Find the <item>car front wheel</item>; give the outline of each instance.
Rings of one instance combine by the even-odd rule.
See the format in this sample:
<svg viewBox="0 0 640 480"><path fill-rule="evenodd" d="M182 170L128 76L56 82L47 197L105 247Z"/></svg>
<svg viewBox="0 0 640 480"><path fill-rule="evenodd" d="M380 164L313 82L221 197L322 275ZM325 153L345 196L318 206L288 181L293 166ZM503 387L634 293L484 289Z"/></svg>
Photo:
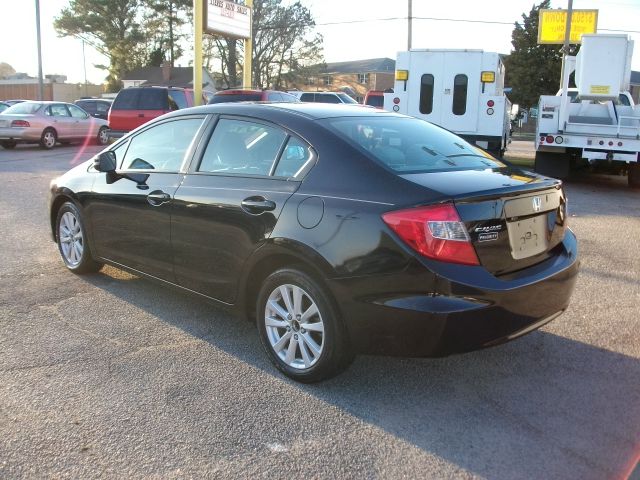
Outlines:
<svg viewBox="0 0 640 480"><path fill-rule="evenodd" d="M265 280L258 297L257 312L257 324L262 343L271 360L279 370L294 380L306 383L316 382L332 377L347 367L353 358L348 339L348 335L326 290L307 274L295 269L282 269L273 273Z"/></svg>
<svg viewBox="0 0 640 480"><path fill-rule="evenodd" d="M56 236L59 250L61 257L68 269L76 273L85 273L94 272L100 269L103 265L93 260L87 240L86 230L83 224L81 215L77 207L72 202L65 202L58 212L56 223Z"/></svg>

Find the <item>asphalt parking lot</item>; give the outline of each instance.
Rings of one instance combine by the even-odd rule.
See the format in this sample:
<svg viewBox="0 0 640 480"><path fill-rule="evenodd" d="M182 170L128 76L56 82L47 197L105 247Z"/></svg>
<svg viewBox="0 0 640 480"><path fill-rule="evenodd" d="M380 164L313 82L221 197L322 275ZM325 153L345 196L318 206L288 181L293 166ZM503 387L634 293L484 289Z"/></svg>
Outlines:
<svg viewBox="0 0 640 480"><path fill-rule="evenodd" d="M255 477L382 478L628 479L640 457L640 192L627 189L625 177L603 176L584 177L567 184L572 227L580 241L582 268L570 310L544 328L511 343L483 351L440 359L407 359L360 356L346 373L328 382L305 387L283 378L270 364L261 347L254 327L211 305L107 266L95 275L77 276L66 271L50 238L45 204L50 179L99 151L97 147L62 146L46 152L28 145L0 151L0 230L3 244L0 276L0 478L140 478L251 478Z"/></svg>

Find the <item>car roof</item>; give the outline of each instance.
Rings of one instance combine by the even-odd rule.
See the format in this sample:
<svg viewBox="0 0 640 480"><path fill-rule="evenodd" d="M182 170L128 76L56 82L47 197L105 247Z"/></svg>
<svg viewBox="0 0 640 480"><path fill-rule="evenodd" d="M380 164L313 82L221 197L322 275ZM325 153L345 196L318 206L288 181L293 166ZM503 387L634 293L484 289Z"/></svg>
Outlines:
<svg viewBox="0 0 640 480"><path fill-rule="evenodd" d="M270 102L236 102L230 103L212 104L180 110L170 113L171 117L187 113L243 115L260 117L267 116L271 113L287 112L314 119L348 116L354 117L383 115L400 117L401 115L378 109L350 104L306 103Z"/></svg>

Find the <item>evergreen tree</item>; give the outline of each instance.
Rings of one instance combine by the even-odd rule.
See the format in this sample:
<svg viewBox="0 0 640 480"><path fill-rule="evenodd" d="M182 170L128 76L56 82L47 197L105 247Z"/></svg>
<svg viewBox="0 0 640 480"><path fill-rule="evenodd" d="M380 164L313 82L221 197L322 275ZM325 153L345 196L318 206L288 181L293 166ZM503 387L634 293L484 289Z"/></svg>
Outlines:
<svg viewBox="0 0 640 480"><path fill-rule="evenodd" d="M534 5L528 15L522 14L522 24L516 21L512 36L513 51L505 61L507 84L513 88L510 98L514 102L525 108L537 105L539 96L545 94L555 94L559 87L560 81L562 60L561 45L546 45L537 43L538 36L539 10L550 8L550 0L544 0L538 5Z"/></svg>

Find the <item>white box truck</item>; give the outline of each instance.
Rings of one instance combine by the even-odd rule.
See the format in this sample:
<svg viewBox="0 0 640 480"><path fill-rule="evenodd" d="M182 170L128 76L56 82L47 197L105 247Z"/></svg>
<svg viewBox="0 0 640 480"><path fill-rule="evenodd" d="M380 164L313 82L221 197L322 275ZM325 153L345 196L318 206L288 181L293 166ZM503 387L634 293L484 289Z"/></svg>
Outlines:
<svg viewBox="0 0 640 480"><path fill-rule="evenodd" d="M540 97L538 108L538 119L535 143L536 147L535 170L540 173L559 178L566 178L573 167L585 161L591 163L605 162L627 165L629 186L640 187L640 107L635 105L629 91L633 43L627 35L609 34L582 35L582 47L576 56L566 56L561 90L555 95L544 95ZM568 88L570 74L575 71L576 88Z"/></svg>
<svg viewBox="0 0 640 480"><path fill-rule="evenodd" d="M505 68L499 54L480 50L420 49L414 49L397 53L394 93L384 93L384 109L426 120L452 131L465 139L497 156L502 156L510 140L511 126L510 122L511 104L504 93Z"/></svg>

